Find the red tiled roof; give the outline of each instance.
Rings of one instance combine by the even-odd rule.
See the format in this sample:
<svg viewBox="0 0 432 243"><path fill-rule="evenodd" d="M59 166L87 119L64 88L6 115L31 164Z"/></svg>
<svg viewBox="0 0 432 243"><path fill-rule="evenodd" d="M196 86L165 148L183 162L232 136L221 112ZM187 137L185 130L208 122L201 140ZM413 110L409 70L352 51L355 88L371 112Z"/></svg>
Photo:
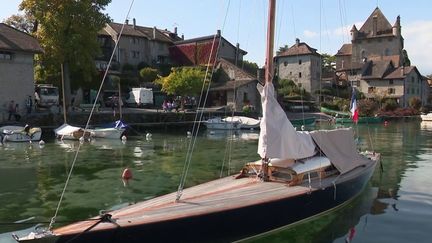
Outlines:
<svg viewBox="0 0 432 243"><path fill-rule="evenodd" d="M412 71L416 69L416 67L414 66L408 66L406 67L399 67L395 69L390 73L383 78L386 79L404 79L408 73L409 74Z"/></svg>
<svg viewBox="0 0 432 243"><path fill-rule="evenodd" d="M43 51L36 38L24 32L18 30L14 28L3 23L0 23L0 50L21 51L35 53L42 53Z"/></svg>
<svg viewBox="0 0 432 243"><path fill-rule="evenodd" d="M126 24L128 25L124 25L122 35L129 36L131 36L145 38L152 40L155 40L163 42L173 42L171 39L161 32L161 30L153 28L135 25L135 29L133 25ZM108 24L116 33L120 33L120 32L122 28L123 24L115 23L110 23ZM155 34L155 38L154 39L154 34Z"/></svg>
<svg viewBox="0 0 432 243"><path fill-rule="evenodd" d="M292 46L285 51L276 56L278 57L287 56L308 55L312 54L315 55L319 55L316 51L316 49L310 47L310 46L303 42L299 42L301 43L297 43Z"/></svg>
<svg viewBox="0 0 432 243"><path fill-rule="evenodd" d="M388 20L386 18L378 7L375 8L375 9L360 29L358 35L359 38L368 38L373 37L374 19L376 19L376 36L374 37L381 36L388 36L388 35L392 36L392 27Z"/></svg>
<svg viewBox="0 0 432 243"><path fill-rule="evenodd" d="M338 56L345 55L352 55L352 44L343 44L341 48L338 51L336 55Z"/></svg>

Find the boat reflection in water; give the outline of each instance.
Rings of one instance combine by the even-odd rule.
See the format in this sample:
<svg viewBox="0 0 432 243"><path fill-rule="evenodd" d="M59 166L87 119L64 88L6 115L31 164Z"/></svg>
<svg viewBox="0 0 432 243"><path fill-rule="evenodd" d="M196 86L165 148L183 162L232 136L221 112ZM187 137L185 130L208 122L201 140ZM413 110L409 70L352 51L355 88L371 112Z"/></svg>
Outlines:
<svg viewBox="0 0 432 243"><path fill-rule="evenodd" d="M206 136L208 139L215 140L221 140L225 139L230 140L228 139L237 140L258 140L259 138L259 130L234 130L236 131L230 130L210 130L206 131Z"/></svg>
<svg viewBox="0 0 432 243"><path fill-rule="evenodd" d="M368 216L374 213L376 204L382 204L377 200L378 188L367 186L363 192L358 197L354 198L350 204L346 204L336 210L304 222L303 221L272 231L253 237L242 240L241 242L278 242L281 238L285 242L332 242L336 239L340 239L341 241L336 240L338 242L357 242L356 238L360 232L368 228ZM315 238L319 235L319 239Z"/></svg>
<svg viewBox="0 0 432 243"><path fill-rule="evenodd" d="M420 126L422 131L423 130L427 130L432 131L432 121L421 121Z"/></svg>

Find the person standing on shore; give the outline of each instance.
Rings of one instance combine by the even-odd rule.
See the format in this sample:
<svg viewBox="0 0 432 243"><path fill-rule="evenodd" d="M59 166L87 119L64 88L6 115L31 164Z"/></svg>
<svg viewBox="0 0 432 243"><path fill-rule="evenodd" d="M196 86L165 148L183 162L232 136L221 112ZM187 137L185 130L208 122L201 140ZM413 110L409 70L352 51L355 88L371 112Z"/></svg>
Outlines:
<svg viewBox="0 0 432 243"><path fill-rule="evenodd" d="M15 117L16 111L16 107L14 101L15 100L11 100L8 107L8 114L9 112L8 121L12 120L11 119L11 117Z"/></svg>
<svg viewBox="0 0 432 243"><path fill-rule="evenodd" d="M29 95L27 99L26 98L26 102L27 114L30 114L32 110L33 101L31 96Z"/></svg>

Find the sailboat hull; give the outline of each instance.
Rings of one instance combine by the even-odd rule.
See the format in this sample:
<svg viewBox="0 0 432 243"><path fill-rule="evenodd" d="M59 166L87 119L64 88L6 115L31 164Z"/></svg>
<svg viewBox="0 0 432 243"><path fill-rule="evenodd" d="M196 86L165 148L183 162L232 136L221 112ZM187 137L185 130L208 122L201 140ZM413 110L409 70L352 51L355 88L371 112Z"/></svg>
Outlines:
<svg viewBox="0 0 432 243"><path fill-rule="evenodd" d="M361 192L370 178L376 165L376 161L338 177L328 178L320 182L316 181L308 185L289 187L285 184L273 182L261 182L248 178L236 179L232 177L223 178L184 190L184 201L174 203L175 194L170 194L112 212L112 218L117 220L116 224L104 222L82 234L83 231L95 224L96 221L85 221L54 230L55 236L43 238L35 242L66 242L74 238L73 242L208 242L233 241L260 234L289 225L320 214L339 206L353 198ZM203 196L202 191L208 191L208 195ZM231 182L231 186L227 187L227 182ZM230 200L234 198L238 201Z"/></svg>

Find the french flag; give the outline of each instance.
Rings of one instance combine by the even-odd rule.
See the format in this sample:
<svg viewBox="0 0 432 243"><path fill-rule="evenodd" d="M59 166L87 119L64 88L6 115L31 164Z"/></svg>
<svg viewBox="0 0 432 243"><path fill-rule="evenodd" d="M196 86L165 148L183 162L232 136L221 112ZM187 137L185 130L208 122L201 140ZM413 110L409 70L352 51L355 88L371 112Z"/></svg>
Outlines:
<svg viewBox="0 0 432 243"><path fill-rule="evenodd" d="M352 94L351 101L350 110L352 114L352 119L356 124L358 121L359 117L359 113L356 100L356 90L353 86L352 90Z"/></svg>

